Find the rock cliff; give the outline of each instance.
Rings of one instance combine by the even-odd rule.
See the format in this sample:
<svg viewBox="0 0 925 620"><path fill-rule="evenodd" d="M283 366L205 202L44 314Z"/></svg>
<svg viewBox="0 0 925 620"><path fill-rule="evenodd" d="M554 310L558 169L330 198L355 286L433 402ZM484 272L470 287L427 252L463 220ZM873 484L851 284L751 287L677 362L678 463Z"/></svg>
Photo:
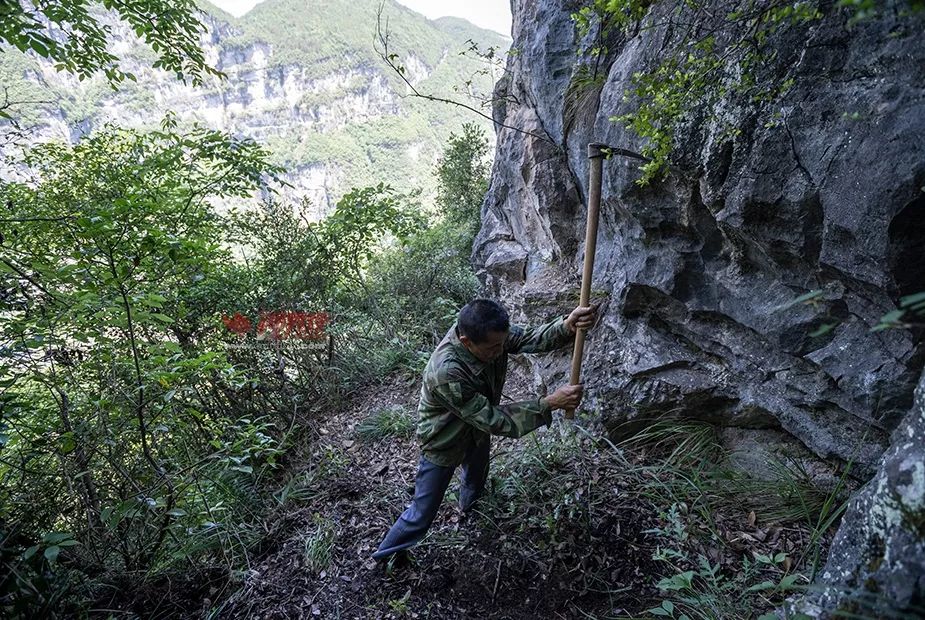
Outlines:
<svg viewBox="0 0 925 620"><path fill-rule="evenodd" d="M604 302L600 323L589 336L583 370L586 408L599 411L615 435L665 416L699 419L736 430L727 436L746 439L741 427L770 435L828 463L851 464L852 474L865 481L875 473L893 434L892 460L921 452L921 435L906 427L925 353L920 329L871 330L904 296L925 290L925 19L902 3L887 5L876 18L849 23L850 14L831 3L819 3L821 18L776 34L763 75L793 85L765 102L720 100L707 109L692 107L674 137L673 166L665 179L640 187L638 162L614 157L604 163L603 198L592 296ZM564 0L513 0L515 50L505 76L496 86L495 120L529 133L499 129L495 163L473 256L486 292L506 300L521 320L576 302L585 223L588 167L585 145L596 141L640 152L646 143L612 118L636 109L630 93L633 75L651 68L677 40L678 33L663 25L673 3L652 3L645 19L648 27L611 35L601 68L603 83L576 97L577 61L588 45L578 38L571 16L577 4ZM567 380L567 364L559 358L535 366L537 381L552 386ZM722 3L708 3L700 22L725 19ZM894 476L896 468L884 463L880 476Z"/></svg>

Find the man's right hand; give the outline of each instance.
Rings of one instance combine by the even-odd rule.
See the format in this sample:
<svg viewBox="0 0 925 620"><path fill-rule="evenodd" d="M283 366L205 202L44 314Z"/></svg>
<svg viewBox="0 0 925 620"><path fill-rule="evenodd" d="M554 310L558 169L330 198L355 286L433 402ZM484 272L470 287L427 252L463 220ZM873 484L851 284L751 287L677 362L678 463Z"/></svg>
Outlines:
<svg viewBox="0 0 925 620"><path fill-rule="evenodd" d="M583 390L583 384L576 385L567 385L559 388L545 399L552 409L576 409L581 401Z"/></svg>

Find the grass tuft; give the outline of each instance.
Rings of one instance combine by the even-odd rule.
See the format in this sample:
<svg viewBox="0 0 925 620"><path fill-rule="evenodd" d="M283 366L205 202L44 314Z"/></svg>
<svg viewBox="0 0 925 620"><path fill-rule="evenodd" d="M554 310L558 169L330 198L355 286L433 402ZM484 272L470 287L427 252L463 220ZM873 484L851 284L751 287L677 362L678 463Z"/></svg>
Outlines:
<svg viewBox="0 0 925 620"><path fill-rule="evenodd" d="M316 575L327 568L331 561L335 538L335 531L333 522L317 513L315 513L313 520L315 528L304 540L304 555L306 568Z"/></svg>
<svg viewBox="0 0 925 620"><path fill-rule="evenodd" d="M523 439L515 450L498 455L492 470L494 491L479 513L486 527L496 529L503 548L513 547L520 558L537 558L533 569L542 573L550 565L580 577L571 585L579 592L594 592L611 598L614 606L645 611L644 616L696 619L766 617L789 596L807 589L824 554L832 531L843 508L844 485L822 490L799 461L781 458L767 464L770 477L758 478L733 468L715 426L701 422L662 419L616 445L580 424L558 426ZM613 572L623 563L631 563L649 577L636 581L631 574ZM616 544L626 554L618 559L609 554Z"/></svg>
<svg viewBox="0 0 925 620"><path fill-rule="evenodd" d="M381 409L364 419L356 428L357 437L365 441L378 441L390 437L410 437L414 432L416 420L412 413L400 406L392 406Z"/></svg>
<svg viewBox="0 0 925 620"><path fill-rule="evenodd" d="M831 514L833 498L832 491L820 488L797 459L782 457L767 462L770 478L752 476L729 465L727 451L722 447L715 427L704 422L672 420L662 420L621 442L618 447L644 452L658 461L642 468L649 480L647 496L661 504L688 503L706 513L746 507L759 513L765 522L782 524L800 522L815 525L823 515ZM840 484L835 493L840 498L844 489Z"/></svg>

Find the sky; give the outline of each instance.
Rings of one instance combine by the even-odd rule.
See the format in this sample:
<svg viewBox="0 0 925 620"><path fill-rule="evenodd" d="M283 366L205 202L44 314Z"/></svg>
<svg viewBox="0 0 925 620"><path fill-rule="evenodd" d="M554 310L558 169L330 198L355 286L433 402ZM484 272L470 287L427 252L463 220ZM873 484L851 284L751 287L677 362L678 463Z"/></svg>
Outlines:
<svg viewBox="0 0 925 620"><path fill-rule="evenodd" d="M400 4L404 5L432 19L444 16L452 16L464 18L478 26L498 32L510 38L511 32L511 17L509 0L395 0ZM235 16L241 16L260 1L258 0L210 0L213 4Z"/></svg>

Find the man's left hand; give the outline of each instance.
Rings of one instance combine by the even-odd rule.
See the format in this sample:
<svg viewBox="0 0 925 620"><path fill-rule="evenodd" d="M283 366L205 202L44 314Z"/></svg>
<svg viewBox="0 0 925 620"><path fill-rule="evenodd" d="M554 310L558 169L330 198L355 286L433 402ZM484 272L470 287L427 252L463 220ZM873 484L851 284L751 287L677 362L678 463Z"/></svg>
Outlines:
<svg viewBox="0 0 925 620"><path fill-rule="evenodd" d="M579 329L589 330L595 324L596 318L596 307L586 306L580 306L575 308L565 320L564 322L569 331L574 333Z"/></svg>

